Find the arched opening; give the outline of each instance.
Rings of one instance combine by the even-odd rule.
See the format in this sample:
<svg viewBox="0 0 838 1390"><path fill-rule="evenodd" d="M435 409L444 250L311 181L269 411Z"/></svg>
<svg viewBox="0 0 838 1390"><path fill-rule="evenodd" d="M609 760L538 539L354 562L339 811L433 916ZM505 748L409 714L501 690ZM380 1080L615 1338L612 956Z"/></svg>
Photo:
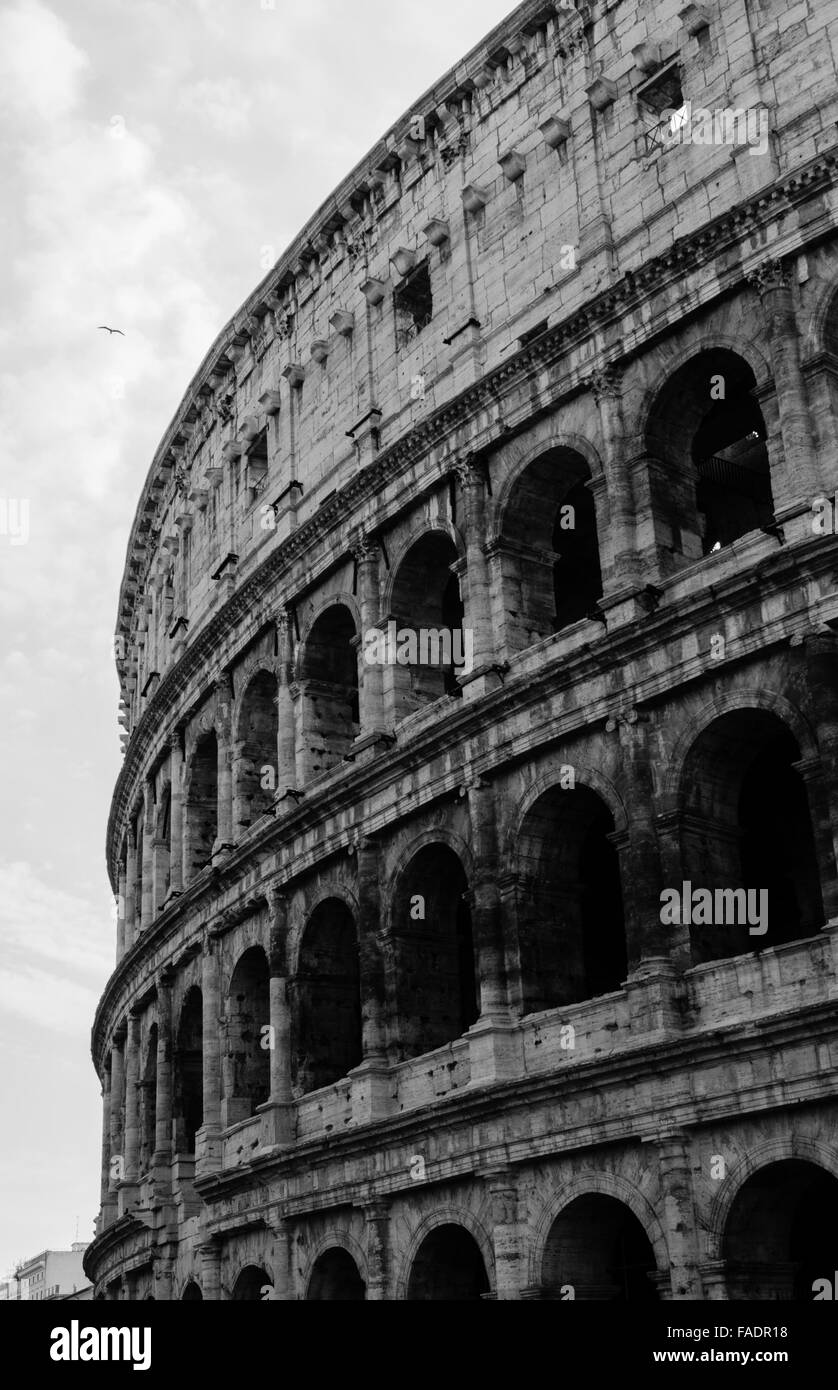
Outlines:
<svg viewBox="0 0 838 1390"><path fill-rule="evenodd" d="M482 1255L476 1241L464 1228L455 1224L437 1226L422 1242L412 1265L407 1290L407 1301L458 1301L477 1300L490 1291L489 1281Z"/></svg>
<svg viewBox="0 0 838 1390"><path fill-rule="evenodd" d="M542 1284L546 1298L569 1299L584 1300L649 1302L658 1300L658 1292L650 1277L656 1274L656 1263L652 1245L640 1222L625 1204L609 1196L592 1194L579 1197L570 1203L553 1223L545 1247L542 1268Z"/></svg>
<svg viewBox="0 0 838 1390"><path fill-rule="evenodd" d="M233 1301L263 1301L263 1292L267 1286L273 1287L273 1281L262 1267L252 1266L246 1266L237 1277L233 1290L232 1297Z"/></svg>
<svg viewBox="0 0 838 1390"><path fill-rule="evenodd" d="M154 898L156 911L163 906L170 886L171 834L171 786L167 783L163 789L157 811L153 852L154 880Z"/></svg>
<svg viewBox="0 0 838 1390"><path fill-rule="evenodd" d="M218 748L216 733L212 731L201 739L196 748L190 766L186 804L186 849L185 858L187 881L191 880L210 862L218 831Z"/></svg>
<svg viewBox="0 0 838 1390"><path fill-rule="evenodd" d="M619 989L627 976L627 954L621 880L617 851L609 837L614 833L614 818L608 806L588 785L558 786L547 789L527 812L521 827L518 844L517 921L522 994L525 1014L577 1002Z"/></svg>
<svg viewBox="0 0 838 1390"><path fill-rule="evenodd" d="M732 1300L814 1301L816 1280L827 1279L834 1290L838 1233L838 1179L809 1161L784 1160L760 1169L745 1182L736 1197L726 1223L723 1242L728 1297Z"/></svg>
<svg viewBox="0 0 838 1390"><path fill-rule="evenodd" d="M174 1064L174 1094L175 1150L182 1155L194 1154L196 1135L203 1121L203 1072L202 1061L203 1011L201 990L193 985L187 992L181 1011L176 1037Z"/></svg>
<svg viewBox="0 0 838 1390"><path fill-rule="evenodd" d="M434 842L417 851L400 875L393 898L392 931L395 973L396 1016L399 1021L398 1060L421 1055L461 1037L479 1017L479 993L466 874L458 855L446 845Z"/></svg>
<svg viewBox="0 0 838 1390"><path fill-rule="evenodd" d="M150 1027L140 1088L140 1173L146 1173L150 1171L156 1146L156 1092L157 1070L158 1028L156 1023Z"/></svg>
<svg viewBox="0 0 838 1390"><path fill-rule="evenodd" d="M263 815L271 813L276 787L278 717L276 700L278 688L276 677L270 672L260 671L249 683L241 703L235 749L234 782L234 799L236 830L246 829Z"/></svg>
<svg viewBox="0 0 838 1390"><path fill-rule="evenodd" d="M341 1247L324 1252L315 1262L306 1296L307 1301L364 1301L366 1293L366 1289L355 1262L350 1253Z"/></svg>
<svg viewBox="0 0 838 1390"><path fill-rule="evenodd" d="M393 585L391 604L396 640L395 650L391 652L388 646L385 674L392 682L394 716L396 723L416 710L446 695L462 695L456 678L464 669L470 654L466 651L463 624L464 612L458 577L451 569L458 559L456 547L450 537L438 530L424 535L411 546L399 566Z"/></svg>
<svg viewBox="0 0 838 1390"><path fill-rule="evenodd" d="M658 537L664 551L689 559L718 550L751 531L774 525L774 513L765 419L754 396L755 378L751 367L736 352L723 348L701 351L675 371L657 395L647 426L647 451L656 462L651 475L653 509Z"/></svg>
<svg viewBox="0 0 838 1390"><path fill-rule="evenodd" d="M722 715L698 736L685 760L682 782L682 858L684 879L691 887L690 933L693 963L702 963L809 937L823 925L824 915L815 847L805 783L795 765L802 755L794 737L775 715L765 710L741 709ZM698 889L710 890L713 901L700 912L695 895ZM666 885L682 894L682 884Z"/></svg>
<svg viewBox="0 0 838 1390"><path fill-rule="evenodd" d="M362 1059L359 949L355 920L348 906L340 899L330 898L321 902L312 913L302 937L297 974L293 986L293 1055L297 1095L302 1095L331 1084L347 1075Z"/></svg>
<svg viewBox="0 0 838 1390"><path fill-rule="evenodd" d="M253 1115L257 1107L268 1100L270 1089L270 1050L264 1046L262 1028L270 1024L269 979L268 961L262 947L254 946L245 951L237 963L232 976L227 1001L227 1048L225 1060L225 1126L233 1125Z"/></svg>
<svg viewBox="0 0 838 1390"><path fill-rule="evenodd" d="M184 1290L181 1301L203 1301L203 1296L200 1288L195 1281L189 1281Z"/></svg>
<svg viewBox="0 0 838 1390"><path fill-rule="evenodd" d="M336 604L323 612L315 622L305 643L300 665L300 684L302 688L302 742L306 777L310 778L338 763L350 750L360 731L358 672L355 623L348 607Z"/></svg>
<svg viewBox="0 0 838 1390"><path fill-rule="evenodd" d="M599 617L598 600L603 596L595 502L590 488L591 474L586 460L576 451L565 447L548 449L526 467L516 482L504 510L499 545L502 567L508 649L518 651L588 616Z"/></svg>

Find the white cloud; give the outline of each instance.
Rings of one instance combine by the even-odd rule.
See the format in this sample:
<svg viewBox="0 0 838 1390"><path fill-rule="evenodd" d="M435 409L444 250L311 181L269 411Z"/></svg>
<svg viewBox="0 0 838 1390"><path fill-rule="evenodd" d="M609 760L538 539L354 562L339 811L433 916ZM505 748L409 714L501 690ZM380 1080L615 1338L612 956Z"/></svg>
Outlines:
<svg viewBox="0 0 838 1390"><path fill-rule="evenodd" d="M20 0L0 14L0 111L45 121L56 121L70 113L78 104L82 80L89 66L87 57L71 41L64 23L49 9L35 0Z"/></svg>

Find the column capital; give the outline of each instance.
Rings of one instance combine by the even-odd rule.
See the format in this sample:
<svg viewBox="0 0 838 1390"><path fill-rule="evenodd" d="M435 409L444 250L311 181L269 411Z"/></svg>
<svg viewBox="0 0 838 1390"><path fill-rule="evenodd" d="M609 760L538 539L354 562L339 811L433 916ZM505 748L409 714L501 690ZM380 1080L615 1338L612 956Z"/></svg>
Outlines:
<svg viewBox="0 0 838 1390"><path fill-rule="evenodd" d="M155 984L158 994L162 991L171 989L174 983L175 977L175 970L170 966L166 966L157 973L155 980Z"/></svg>
<svg viewBox="0 0 838 1390"><path fill-rule="evenodd" d="M351 537L350 548L356 564L377 563L380 555L380 546L371 534L363 530L359 530Z"/></svg>
<svg viewBox="0 0 838 1390"><path fill-rule="evenodd" d="M761 298L770 291L790 288L791 282L791 267L787 261L772 258L761 263L747 277L749 284L757 291Z"/></svg>
<svg viewBox="0 0 838 1390"><path fill-rule="evenodd" d="M622 370L614 364L607 364L584 379L583 384L593 395L598 406L608 399L617 399L621 396L622 376Z"/></svg>
<svg viewBox="0 0 838 1390"><path fill-rule="evenodd" d="M482 456L476 453L469 454L465 453L453 455L449 472L456 475L462 488L475 487L484 487L486 482L486 464Z"/></svg>

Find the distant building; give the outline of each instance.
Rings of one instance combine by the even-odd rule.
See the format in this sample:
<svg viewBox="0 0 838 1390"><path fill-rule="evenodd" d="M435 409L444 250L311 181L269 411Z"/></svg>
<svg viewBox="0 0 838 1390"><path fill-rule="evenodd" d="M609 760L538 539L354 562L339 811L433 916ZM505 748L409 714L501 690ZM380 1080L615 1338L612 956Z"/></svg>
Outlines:
<svg viewBox="0 0 838 1390"><path fill-rule="evenodd" d="M66 1297L70 1298L77 1297L88 1285L82 1263L86 1242L75 1242L69 1250L46 1250L19 1265L14 1274L14 1281L18 1291L7 1294L11 1298L18 1298L23 1301L37 1301Z"/></svg>

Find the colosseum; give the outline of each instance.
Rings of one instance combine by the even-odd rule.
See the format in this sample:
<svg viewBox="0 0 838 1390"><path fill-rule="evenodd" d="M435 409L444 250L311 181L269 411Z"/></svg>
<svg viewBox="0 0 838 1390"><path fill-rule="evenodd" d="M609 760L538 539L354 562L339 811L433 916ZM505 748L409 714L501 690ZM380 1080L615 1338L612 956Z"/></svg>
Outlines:
<svg viewBox="0 0 838 1390"><path fill-rule="evenodd" d="M140 1300L815 1300L838 1266L838 518L838 13L822 0L593 0L575 5L526 0L413 105L319 209L210 347L153 459L134 518L119 599L117 638L124 754L107 828L107 861L118 908L116 963L95 1016L91 1049L103 1096L101 1211L85 1264L98 1298Z"/></svg>

